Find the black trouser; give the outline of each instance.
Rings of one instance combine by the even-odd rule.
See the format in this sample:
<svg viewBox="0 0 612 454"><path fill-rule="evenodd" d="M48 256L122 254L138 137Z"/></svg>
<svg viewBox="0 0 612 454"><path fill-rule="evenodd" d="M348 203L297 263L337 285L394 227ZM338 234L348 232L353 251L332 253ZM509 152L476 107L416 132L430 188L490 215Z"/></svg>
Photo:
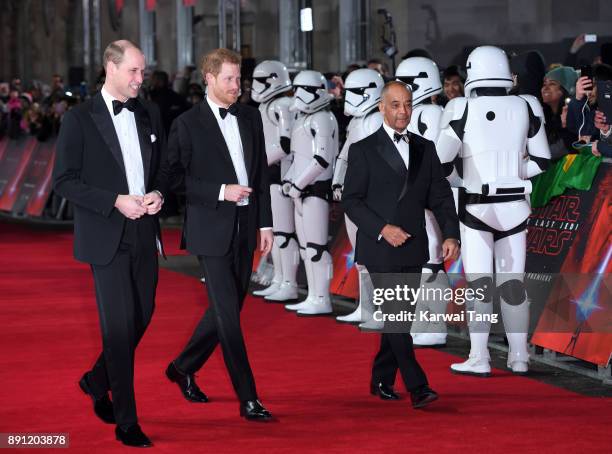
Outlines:
<svg viewBox="0 0 612 454"><path fill-rule="evenodd" d="M192 374L199 370L209 358L216 347L220 343L225 363L234 387L240 401L253 400L257 399L255 384L248 358L240 323L240 312L247 292L252 269L253 253L248 247L248 207L238 207L238 213L231 246L227 254L223 256L197 256L204 274L209 298L209 307L198 324L187 345L175 361L175 366L183 373Z"/></svg>
<svg viewBox="0 0 612 454"><path fill-rule="evenodd" d="M154 309L155 294L158 278L158 265L154 218L147 215L137 221L127 220L118 251L108 265L92 265L103 343L103 351L90 373L89 380L93 393L98 397L111 390L116 424L125 426L137 423L137 417L133 383L135 350L151 319Z"/></svg>
<svg viewBox="0 0 612 454"><path fill-rule="evenodd" d="M412 338L409 331L400 333L382 333L380 347L374 361L372 371L372 381L376 383L380 382L389 386L394 385L396 374L398 369L408 391L413 391L422 386L428 384L426 376L415 356ZM374 287L382 287L381 283L377 286L377 273L411 273L410 278L405 283L419 287L421 267L402 267L390 265L386 267L374 267L366 266L372 278ZM385 285L390 283L385 279Z"/></svg>

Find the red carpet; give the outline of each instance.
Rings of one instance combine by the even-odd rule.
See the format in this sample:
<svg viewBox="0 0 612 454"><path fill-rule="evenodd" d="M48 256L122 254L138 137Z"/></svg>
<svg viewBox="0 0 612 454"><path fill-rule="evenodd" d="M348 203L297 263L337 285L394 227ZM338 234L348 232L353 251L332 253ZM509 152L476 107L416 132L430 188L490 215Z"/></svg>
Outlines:
<svg viewBox="0 0 612 454"><path fill-rule="evenodd" d="M391 403L372 398L368 393L370 364L379 336L361 333L326 318L304 319L287 313L281 305L271 305L251 297L243 312L243 325L260 397L280 421L269 424L248 423L238 417L238 406L218 351L199 375L199 382L212 401L206 405L188 404L179 394L179 389L164 378L164 368L186 341L203 310L203 286L195 279L161 269L156 314L137 354L136 389L141 426L154 441L156 452L444 452L466 449L478 452L557 452L608 451L612 412L608 399L589 398L498 370L492 379L461 378L450 374L447 366L457 358L439 351L418 351L419 358L442 399L425 410L412 410L407 399ZM24 226L0 224L0 346L0 375L1 383L0 432L69 432L72 447L80 452L124 450L114 439L113 426L104 425L93 416L91 401L78 390L77 380L92 363L101 347L90 270L72 259L71 233L36 231Z"/></svg>

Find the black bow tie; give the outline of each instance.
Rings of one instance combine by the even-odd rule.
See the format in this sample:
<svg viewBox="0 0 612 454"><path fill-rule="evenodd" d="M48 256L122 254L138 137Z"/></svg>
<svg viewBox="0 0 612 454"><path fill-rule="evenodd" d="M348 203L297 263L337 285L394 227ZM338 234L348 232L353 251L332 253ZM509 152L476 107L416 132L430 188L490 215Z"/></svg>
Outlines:
<svg viewBox="0 0 612 454"><path fill-rule="evenodd" d="M138 102L136 98L130 98L124 103L123 103L117 100L113 100L112 103L114 115L118 115L122 110L124 108L128 109L129 111L133 112L136 110L137 102Z"/></svg>
<svg viewBox="0 0 612 454"><path fill-rule="evenodd" d="M397 143L401 140L404 140L404 142L408 143L408 135L407 133L403 134L400 134L396 132L394 132L394 142Z"/></svg>
<svg viewBox="0 0 612 454"><path fill-rule="evenodd" d="M225 118L228 113L232 115L237 116L237 113L238 109L236 105L237 104L231 104L227 109L220 107L219 109L219 113L222 119L226 119Z"/></svg>

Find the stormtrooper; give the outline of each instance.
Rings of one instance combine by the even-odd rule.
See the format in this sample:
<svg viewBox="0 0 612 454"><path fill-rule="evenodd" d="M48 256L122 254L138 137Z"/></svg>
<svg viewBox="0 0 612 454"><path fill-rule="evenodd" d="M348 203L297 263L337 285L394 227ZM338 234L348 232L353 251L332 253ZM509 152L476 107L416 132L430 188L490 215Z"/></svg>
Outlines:
<svg viewBox="0 0 612 454"><path fill-rule="evenodd" d="M468 284L477 290L481 288L480 297L473 301L473 312L480 315L479 320L469 321L471 348L468 361L451 365L451 372L489 377L491 370L487 344L491 325L483 315L491 314L494 295L499 296L502 315L509 345L507 365L514 373L523 374L528 371L527 329L529 323L528 302L523 280L526 251L526 222L531 210L528 198L532 188L529 178L542 172L550 161L550 153L544 128L544 116L542 107L535 97L527 95L515 96L508 95L513 82L506 54L501 49L491 46L481 46L472 51L467 60L467 77L464 98L455 98L448 103L443 113L437 147L442 163L449 163L458 155L462 164L462 182L459 192L458 208L461 224L462 258Z"/></svg>
<svg viewBox="0 0 612 454"><path fill-rule="evenodd" d="M270 285L265 289L253 292L256 296L262 296L272 301L285 301L297 298L296 274L299 263L299 250L295 232L293 200L282 193L281 181L291 165L292 159L290 144L291 129L296 115L291 109L292 99L286 95L293 89L287 68L279 61L267 60L257 65L253 73L252 98L260 104L259 108L263 124L269 173L274 235L275 239L271 255L274 271Z"/></svg>
<svg viewBox="0 0 612 454"><path fill-rule="evenodd" d="M327 92L325 77L317 71L305 70L296 75L293 84L295 90L293 108L303 113L294 123L291 136L291 147L294 158L293 163L285 176L283 192L293 198L295 205L295 224L300 246L300 253L304 262L308 284L308 296L303 302L284 306L289 310L297 311L298 315L319 315L333 313L329 288L332 275L332 259L327 247L328 233L329 205L332 197L331 183L335 158L338 148L338 126L335 118L328 108L333 96Z"/></svg>
<svg viewBox="0 0 612 454"><path fill-rule="evenodd" d="M341 151L336 160L335 168L332 185L334 199L340 202L348 163L348 154L350 146L377 131L382 125L382 116L378 109L378 105L384 83L382 76L376 71L369 69L356 69L349 74L344 85L346 92L345 96L344 111L345 115L353 117L347 127L347 137ZM355 264L358 273L359 283L359 300L358 307L350 314L337 317L337 321L349 323L360 323L366 321L362 311L368 304L371 294L371 283L367 271L363 265ZM350 242L354 250L356 242L357 227L345 214L345 225Z"/></svg>
<svg viewBox="0 0 612 454"><path fill-rule="evenodd" d="M408 130L411 132L435 143L440 130L439 125L443 110L441 107L432 103L432 97L441 93L443 89L438 68L435 62L428 58L422 57L411 57L401 62L396 71L395 78L411 86L413 98L413 110ZM444 270L442 246L443 239L437 222L432 212L426 209L425 216L429 250L429 261L422 269L423 276L422 285L429 288L437 288L443 290L449 287L449 282ZM425 347L440 347L446 345L446 324L441 321L433 321L421 320L418 316L412 324L411 332L414 345ZM414 311L418 314L427 312L431 314L442 314L446 312L446 302L438 299L419 300Z"/></svg>

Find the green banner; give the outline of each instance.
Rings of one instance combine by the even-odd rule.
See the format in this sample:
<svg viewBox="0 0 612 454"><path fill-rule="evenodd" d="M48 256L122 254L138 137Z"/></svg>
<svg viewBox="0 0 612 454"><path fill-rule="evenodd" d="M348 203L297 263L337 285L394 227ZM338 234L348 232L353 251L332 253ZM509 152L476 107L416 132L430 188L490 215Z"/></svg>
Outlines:
<svg viewBox="0 0 612 454"><path fill-rule="evenodd" d="M601 156L593 156L590 145L585 145L577 149L577 154L568 154L555 163L545 172L532 178L532 184L531 205L535 208L545 206L553 198L564 193L566 189L572 188L582 190L589 190L602 160Z"/></svg>

